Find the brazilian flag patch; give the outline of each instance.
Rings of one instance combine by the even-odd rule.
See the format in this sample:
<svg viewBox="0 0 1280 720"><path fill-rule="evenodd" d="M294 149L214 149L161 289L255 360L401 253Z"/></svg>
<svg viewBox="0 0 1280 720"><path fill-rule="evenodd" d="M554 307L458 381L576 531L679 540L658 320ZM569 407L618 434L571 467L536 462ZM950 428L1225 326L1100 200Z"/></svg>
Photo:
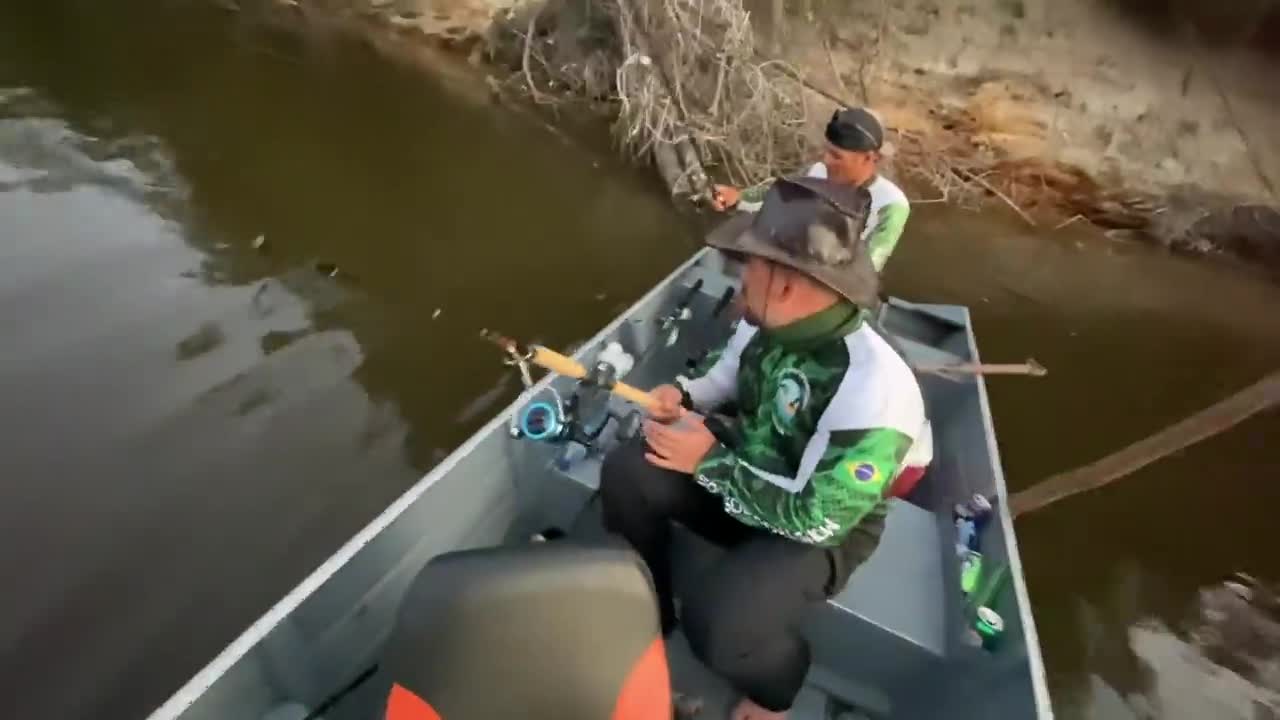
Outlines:
<svg viewBox="0 0 1280 720"><path fill-rule="evenodd" d="M867 485L876 486L880 485L883 479L883 475L878 467L874 463L864 460L849 460L841 462L839 474L843 481L859 485Z"/></svg>

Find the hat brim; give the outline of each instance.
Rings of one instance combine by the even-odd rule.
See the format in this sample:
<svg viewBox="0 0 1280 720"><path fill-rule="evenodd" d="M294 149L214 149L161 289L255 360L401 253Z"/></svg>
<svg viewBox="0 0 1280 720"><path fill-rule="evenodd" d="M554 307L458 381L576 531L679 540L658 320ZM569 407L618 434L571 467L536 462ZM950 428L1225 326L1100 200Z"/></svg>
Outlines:
<svg viewBox="0 0 1280 720"><path fill-rule="evenodd" d="M705 239L707 245L726 252L761 257L805 274L820 282L856 305L863 307L872 307L877 300L878 278L868 263L855 263L836 267L796 258L776 246L761 239L752 229L754 214L742 212L729 218L711 231Z"/></svg>

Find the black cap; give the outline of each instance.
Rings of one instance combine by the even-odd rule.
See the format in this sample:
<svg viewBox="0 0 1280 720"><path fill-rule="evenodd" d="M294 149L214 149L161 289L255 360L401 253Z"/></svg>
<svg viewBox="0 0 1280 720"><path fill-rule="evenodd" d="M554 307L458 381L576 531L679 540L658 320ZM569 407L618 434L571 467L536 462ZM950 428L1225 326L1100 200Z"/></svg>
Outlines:
<svg viewBox="0 0 1280 720"><path fill-rule="evenodd" d="M883 128L877 119L867 110L863 108L836 110L826 128L825 137L834 146L851 151L870 151L879 150L883 143Z"/></svg>

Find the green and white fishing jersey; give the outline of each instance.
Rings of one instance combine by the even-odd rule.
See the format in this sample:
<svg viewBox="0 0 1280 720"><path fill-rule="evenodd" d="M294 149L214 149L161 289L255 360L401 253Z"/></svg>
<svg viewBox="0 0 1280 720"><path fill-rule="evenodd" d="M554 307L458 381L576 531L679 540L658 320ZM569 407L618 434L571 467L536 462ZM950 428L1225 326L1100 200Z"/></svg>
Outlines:
<svg viewBox="0 0 1280 720"><path fill-rule="evenodd" d="M907 466L925 467L932 458L932 440L920 388L910 367L863 318L862 310L843 302L824 311L781 328L761 330L743 320L716 361L703 376L682 382L696 410L708 413L731 401L736 402L741 442L734 449L718 442L693 472L698 483L723 498L725 510L740 521L807 544L833 547L870 515L885 513L885 494L900 471Z"/></svg>

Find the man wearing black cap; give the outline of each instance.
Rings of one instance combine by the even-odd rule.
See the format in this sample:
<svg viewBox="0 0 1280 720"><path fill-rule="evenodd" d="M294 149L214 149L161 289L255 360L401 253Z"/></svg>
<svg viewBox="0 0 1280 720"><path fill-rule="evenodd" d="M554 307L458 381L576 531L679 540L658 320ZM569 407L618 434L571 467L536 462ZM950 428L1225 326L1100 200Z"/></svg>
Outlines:
<svg viewBox="0 0 1280 720"><path fill-rule="evenodd" d="M871 197L871 213L862 236L870 248L871 260L877 272L881 271L892 253L905 226L909 213L909 203L903 191L895 184L877 173L883 139L883 128L875 117L865 108L837 110L827 125L825 133L825 150L822 160L809 168L806 175L829 179L835 182L866 188ZM716 185L714 206L719 210L734 208L750 212L758 211L760 202L768 188L768 184L742 191L730 186Z"/></svg>
<svg viewBox="0 0 1280 720"><path fill-rule="evenodd" d="M681 625L694 653L742 694L732 720L783 719L801 688L810 664L809 647L797 628L807 611L835 594L876 547L884 525L886 496L905 470L922 471L932 458L931 438L921 393L912 370L866 321L863 309L876 299L878 279L860 237L871 203L866 188L810 177L782 178L767 191L759 213L734 217L715 230L706 241L740 263L745 316L715 364L699 379L653 389L657 404L641 438L610 453L603 464L600 489L605 527L627 539L647 563L657 590L664 633ZM669 553L673 521L726 548L724 556L684 593L678 618L674 603ZM713 433L703 415L733 403L738 407L734 427Z"/></svg>

